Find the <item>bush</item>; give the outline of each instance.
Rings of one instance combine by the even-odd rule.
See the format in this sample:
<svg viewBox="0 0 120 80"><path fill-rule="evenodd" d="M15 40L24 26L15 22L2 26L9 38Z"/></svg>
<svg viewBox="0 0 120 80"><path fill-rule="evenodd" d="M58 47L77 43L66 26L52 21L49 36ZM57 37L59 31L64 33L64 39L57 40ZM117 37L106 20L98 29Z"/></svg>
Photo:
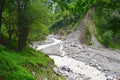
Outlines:
<svg viewBox="0 0 120 80"><path fill-rule="evenodd" d="M109 43L112 43L113 31L111 30L106 31L103 35L104 45L106 47L107 47L111 44Z"/></svg>

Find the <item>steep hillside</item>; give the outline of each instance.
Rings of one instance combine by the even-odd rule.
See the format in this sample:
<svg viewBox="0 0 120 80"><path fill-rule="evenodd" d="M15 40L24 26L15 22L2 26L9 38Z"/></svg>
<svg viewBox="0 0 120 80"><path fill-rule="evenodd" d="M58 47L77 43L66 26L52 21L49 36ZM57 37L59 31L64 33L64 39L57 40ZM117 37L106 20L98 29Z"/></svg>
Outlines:
<svg viewBox="0 0 120 80"><path fill-rule="evenodd" d="M93 7L90 9L89 10L86 14L85 16L81 21L77 28L77 29L74 30L73 33L72 33L66 38L72 40L73 40L80 43L84 44L85 43L92 44L92 46L97 47L102 47L102 46L97 40L95 36L95 27L94 18L94 14L95 8Z"/></svg>
<svg viewBox="0 0 120 80"><path fill-rule="evenodd" d="M51 59L47 56L43 54L28 47L26 48L21 52L17 52L10 49L3 47L5 46L0 45L0 80L44 80L48 79L51 80L60 80L58 79L64 80L64 78L57 74L55 74L52 68L55 67L53 60Z"/></svg>
<svg viewBox="0 0 120 80"><path fill-rule="evenodd" d="M82 44L86 43L89 45L91 45L97 47L102 47L102 44L104 47L113 48L120 48L120 6L119 6L120 4L118 0L105 0L101 1L96 0L88 1L83 1L75 0L77 1L70 2L68 1L67 5L64 2L63 3L64 4L67 6L61 6L63 5L59 3L58 1L58 3L61 8L66 8L60 13L58 10L59 16L58 13L56 18L55 16L55 20L59 21L54 23L57 23L51 27L55 27L51 29L57 31L55 32L63 35L68 35L68 36L67 37L68 40L75 41ZM77 16L75 18L75 15L79 15ZM60 0L61 3L62 3L62 1ZM70 34L69 36L68 34Z"/></svg>
<svg viewBox="0 0 120 80"><path fill-rule="evenodd" d="M96 29L96 36L100 43L104 45L106 47L113 48L117 49L115 48L120 48L120 6L117 5L120 5L116 3L116 6L115 3L112 3L110 4L105 5L107 6L101 5L97 7L96 8L94 15L95 24L96 26L95 25ZM111 6L113 7L110 7Z"/></svg>
<svg viewBox="0 0 120 80"><path fill-rule="evenodd" d="M91 45L98 48L101 47L106 46L104 47L113 48L120 48L120 33L119 29L120 23L119 25L120 18L120 14L118 13L118 9L115 10L111 8L101 8L101 10L99 10L99 7L93 7L89 9L85 16L80 22L80 23L76 29L69 35L67 37L68 40L74 41L84 44L84 43L90 45Z"/></svg>

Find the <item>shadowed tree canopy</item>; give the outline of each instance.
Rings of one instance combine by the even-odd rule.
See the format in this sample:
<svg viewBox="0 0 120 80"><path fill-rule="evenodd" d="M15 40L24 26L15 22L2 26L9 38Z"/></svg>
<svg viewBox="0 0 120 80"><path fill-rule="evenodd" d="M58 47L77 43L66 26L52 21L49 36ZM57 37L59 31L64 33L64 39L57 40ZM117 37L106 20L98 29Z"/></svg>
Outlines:
<svg viewBox="0 0 120 80"><path fill-rule="evenodd" d="M49 26L48 19L49 21L49 14L48 9L46 5L46 0L41 0L43 1L39 0L6 0L8 1L3 0L1 0L6 2L0 2L2 3L0 4L2 4L0 8L1 12L0 23L1 24L0 28L0 30L2 25L3 25L3 29L6 29L1 31L0 32L3 34L7 34L3 32L7 32L9 35L9 39L14 39L18 40L18 50L21 51L26 45L26 43L28 39L29 38L29 42L31 40L37 40L35 39L36 37L31 37L33 38L29 37L28 37L30 33L30 36L35 35L36 35L35 32L38 32L39 35L37 37L42 38L46 35L48 34L48 30L47 26ZM4 3L5 6L3 8L3 3ZM41 36L40 35L42 34L42 36ZM0 39L2 39L1 37Z"/></svg>

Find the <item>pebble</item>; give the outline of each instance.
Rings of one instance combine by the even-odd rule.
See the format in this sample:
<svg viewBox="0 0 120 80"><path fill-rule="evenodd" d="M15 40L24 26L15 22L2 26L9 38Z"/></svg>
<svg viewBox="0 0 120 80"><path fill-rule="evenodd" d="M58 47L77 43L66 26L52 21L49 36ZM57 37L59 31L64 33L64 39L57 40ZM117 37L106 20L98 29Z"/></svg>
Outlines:
<svg viewBox="0 0 120 80"><path fill-rule="evenodd" d="M107 75L107 80L120 80L120 79L119 75L109 75L108 77Z"/></svg>
<svg viewBox="0 0 120 80"><path fill-rule="evenodd" d="M56 74L60 75L60 72L58 68L56 67L54 67L53 70Z"/></svg>
<svg viewBox="0 0 120 80"><path fill-rule="evenodd" d="M61 69L65 71L70 72L71 71L70 68L66 66L62 66Z"/></svg>

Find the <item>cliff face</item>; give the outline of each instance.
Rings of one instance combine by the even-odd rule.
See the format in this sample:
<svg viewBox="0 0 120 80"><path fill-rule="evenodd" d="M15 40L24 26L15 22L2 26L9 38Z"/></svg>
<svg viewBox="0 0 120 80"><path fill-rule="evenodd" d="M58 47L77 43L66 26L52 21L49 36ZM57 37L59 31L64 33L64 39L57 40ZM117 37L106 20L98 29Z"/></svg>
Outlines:
<svg viewBox="0 0 120 80"><path fill-rule="evenodd" d="M73 34L72 32L69 36L68 34L67 40L68 38L69 40L77 42L83 44L87 42L86 35L86 28L87 26L88 30L90 33L92 46L97 47L101 47L102 46L97 40L95 36L95 31L94 26L95 28L94 20L94 16L93 18L95 9L93 6L90 10L89 8L89 10L81 21L79 25L78 24L78 28L73 31Z"/></svg>

